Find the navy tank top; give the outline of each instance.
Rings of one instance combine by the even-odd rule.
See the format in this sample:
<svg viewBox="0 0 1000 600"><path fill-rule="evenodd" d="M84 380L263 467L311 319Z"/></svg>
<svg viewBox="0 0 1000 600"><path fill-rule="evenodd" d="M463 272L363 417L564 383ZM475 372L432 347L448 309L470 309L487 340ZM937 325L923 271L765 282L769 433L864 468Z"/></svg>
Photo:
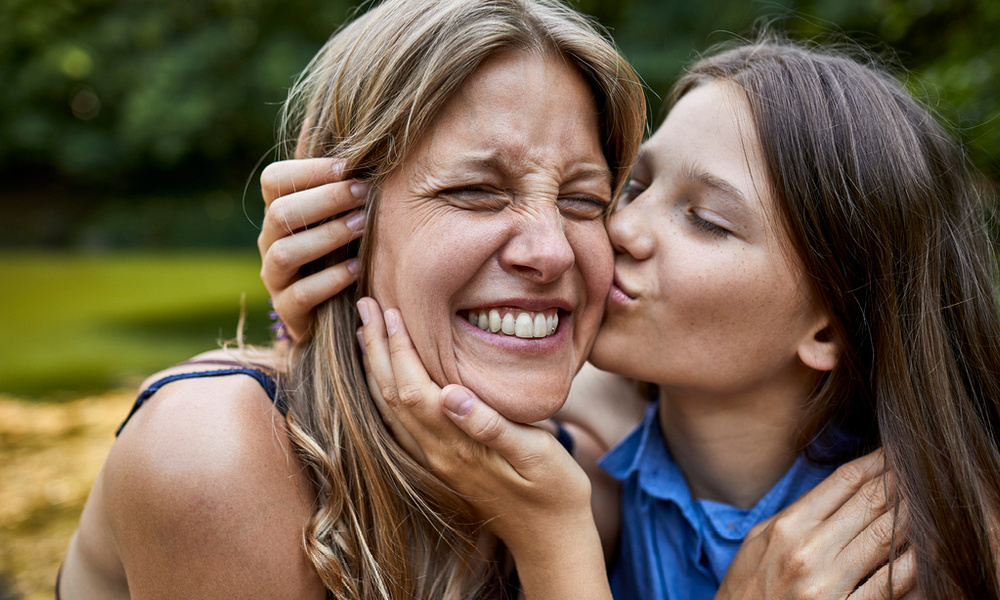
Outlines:
<svg viewBox="0 0 1000 600"><path fill-rule="evenodd" d="M165 385L176 381L192 379L240 374L250 376L258 382L282 416L287 416L287 405L283 398L277 393L277 386L272 376L262 369L236 362L214 361L188 361L180 365L197 364L226 365L227 368L204 371L197 371L175 374L164 377L156 381L141 392L125 419L115 432L117 437L131 418L147 400Z"/></svg>

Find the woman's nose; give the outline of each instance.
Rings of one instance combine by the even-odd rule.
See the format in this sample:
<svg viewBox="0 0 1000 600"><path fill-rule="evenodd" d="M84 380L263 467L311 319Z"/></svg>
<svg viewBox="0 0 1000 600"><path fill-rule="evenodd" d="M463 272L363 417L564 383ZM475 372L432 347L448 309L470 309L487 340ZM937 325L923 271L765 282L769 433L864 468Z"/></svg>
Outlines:
<svg viewBox="0 0 1000 600"><path fill-rule="evenodd" d="M609 237L616 254L626 254L637 260L645 260L652 256L655 246L655 240L648 230L650 224L648 216L644 219L635 201L613 213L608 224Z"/></svg>
<svg viewBox="0 0 1000 600"><path fill-rule="evenodd" d="M504 269L537 283L548 283L556 280L575 264L575 253L566 235L564 227L565 223L557 208L553 207L525 217L518 225L514 234L501 250L500 261Z"/></svg>

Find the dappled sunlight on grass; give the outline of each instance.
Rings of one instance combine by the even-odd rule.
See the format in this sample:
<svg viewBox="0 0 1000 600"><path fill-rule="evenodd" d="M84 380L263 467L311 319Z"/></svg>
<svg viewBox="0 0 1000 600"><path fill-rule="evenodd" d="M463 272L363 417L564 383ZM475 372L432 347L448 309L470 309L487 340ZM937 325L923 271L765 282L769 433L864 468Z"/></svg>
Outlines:
<svg viewBox="0 0 1000 600"><path fill-rule="evenodd" d="M41 402L0 395L0 487L0 565L5 572L0 574L14 588L10 590L27 600L52 598L55 576L92 484L114 439L114 430L126 415L135 395L135 390L124 390L58 403Z"/></svg>

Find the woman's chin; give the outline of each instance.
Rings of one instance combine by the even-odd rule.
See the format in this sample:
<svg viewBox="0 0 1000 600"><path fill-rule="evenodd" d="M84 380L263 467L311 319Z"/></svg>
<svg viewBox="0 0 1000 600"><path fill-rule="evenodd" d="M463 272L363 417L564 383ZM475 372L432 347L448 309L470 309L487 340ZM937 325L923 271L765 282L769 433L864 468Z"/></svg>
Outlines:
<svg viewBox="0 0 1000 600"><path fill-rule="evenodd" d="M478 392L480 398L507 419L514 422L523 423L531 423L544 420L555 415L564 404L569 392L569 385L561 386L554 386L544 391L536 390L526 390L521 386L515 386L509 389Z"/></svg>

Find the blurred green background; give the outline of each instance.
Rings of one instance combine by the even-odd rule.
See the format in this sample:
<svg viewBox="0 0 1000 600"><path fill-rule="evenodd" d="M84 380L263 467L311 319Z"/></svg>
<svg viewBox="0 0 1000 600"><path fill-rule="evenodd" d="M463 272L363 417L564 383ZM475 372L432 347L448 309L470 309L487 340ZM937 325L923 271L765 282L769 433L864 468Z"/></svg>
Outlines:
<svg viewBox="0 0 1000 600"><path fill-rule="evenodd" d="M0 390L41 397L56 390L90 390L122 383L124 374L159 367L234 335L241 293L247 294L251 340L267 340L265 297L257 279L253 240L263 211L256 178L261 164L271 160L277 109L295 75L354 6L344 0L4 0L0 5L0 225L0 330L6 342L0 350ZM681 67L700 51L766 20L801 37L840 32L881 54L893 54L911 74L910 86L956 126L977 165L991 182L1000 179L999 89L996 76L1000 53L1000 4L994 0L803 0L745 1L581 0L575 4L607 25L649 86L652 112Z"/></svg>
<svg viewBox="0 0 1000 600"><path fill-rule="evenodd" d="M248 342L269 340L267 308L254 242L263 209L257 181L261 165L273 159L276 112L296 74L354 7L343 0L0 0L0 423L0 598L50 598L55 573L93 478L141 377L235 336L242 301L246 306ZM682 66L710 45L749 31L762 20L798 36L843 34L904 67L909 86L952 123L990 186L1000 180L1000 83L1000 3L995 0L699 0L581 0L576 5L605 24L648 84L652 114Z"/></svg>

